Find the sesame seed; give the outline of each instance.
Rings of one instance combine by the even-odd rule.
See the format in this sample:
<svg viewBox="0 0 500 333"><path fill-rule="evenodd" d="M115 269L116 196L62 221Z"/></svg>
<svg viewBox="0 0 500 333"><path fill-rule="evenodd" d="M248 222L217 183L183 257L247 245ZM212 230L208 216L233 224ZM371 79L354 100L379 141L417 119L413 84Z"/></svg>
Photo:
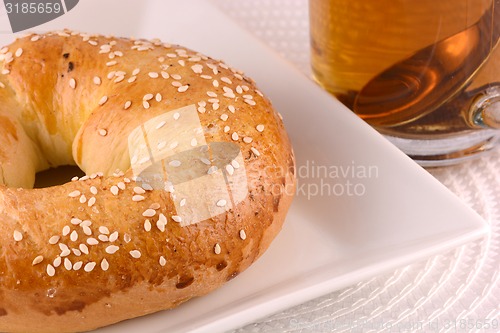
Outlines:
<svg viewBox="0 0 500 333"><path fill-rule="evenodd" d="M77 88L76 87L76 80L73 78L72 77L69 81L69 86L73 89Z"/></svg>
<svg viewBox="0 0 500 333"><path fill-rule="evenodd" d="M158 78L159 76L160 75L156 72L149 72L148 75L150 78Z"/></svg>
<svg viewBox="0 0 500 333"><path fill-rule="evenodd" d="M124 234L124 240L127 244L128 243L131 241L131 236L128 234Z"/></svg>
<svg viewBox="0 0 500 333"><path fill-rule="evenodd" d="M92 223L90 220L89 220L85 220L81 222L80 225L82 227L88 227L93 224Z"/></svg>
<svg viewBox="0 0 500 333"><path fill-rule="evenodd" d="M118 239L119 235L118 231L116 231L112 233L109 237L109 242L114 242Z"/></svg>
<svg viewBox="0 0 500 333"><path fill-rule="evenodd" d="M234 173L234 168L233 166L228 164L225 168L229 175L233 175Z"/></svg>
<svg viewBox="0 0 500 333"><path fill-rule="evenodd" d="M239 235L242 240L245 240L247 236L246 235L245 231L243 229L239 231Z"/></svg>
<svg viewBox="0 0 500 333"><path fill-rule="evenodd" d="M84 271L86 272L90 272L95 268L96 264L95 262L91 262L87 263L84 267Z"/></svg>
<svg viewBox="0 0 500 333"><path fill-rule="evenodd" d="M170 218L172 218L173 221L174 219L174 221L179 223L182 222L182 218L180 216L174 215Z"/></svg>
<svg viewBox="0 0 500 333"><path fill-rule="evenodd" d="M140 258L141 256L141 252L137 250L133 250L129 252L132 257L136 259Z"/></svg>
<svg viewBox="0 0 500 333"><path fill-rule="evenodd" d="M94 186L93 185L90 189L90 191L93 195L97 195L98 191L96 187Z"/></svg>
<svg viewBox="0 0 500 333"><path fill-rule="evenodd" d="M265 128L263 124L260 124L256 126L256 130L259 132L263 132Z"/></svg>
<svg viewBox="0 0 500 333"><path fill-rule="evenodd" d="M108 261L104 258L101 262L101 268L103 271L107 271L109 269L109 265Z"/></svg>
<svg viewBox="0 0 500 333"><path fill-rule="evenodd" d="M214 103L212 106L213 110L215 111L219 109L219 103Z"/></svg>
<svg viewBox="0 0 500 333"><path fill-rule="evenodd" d="M72 269L72 265L71 261L67 258L65 258L64 262L64 266L66 270L70 271Z"/></svg>
<svg viewBox="0 0 500 333"><path fill-rule="evenodd" d="M254 140L250 137L244 137L243 140L245 143L250 143Z"/></svg>
<svg viewBox="0 0 500 333"><path fill-rule="evenodd" d="M205 164L207 165L211 165L211 161L209 159L202 157L201 159L200 157L200 161Z"/></svg>
<svg viewBox="0 0 500 333"><path fill-rule="evenodd" d="M40 38L40 36L38 35L36 35L30 38L32 39L29 39L33 42L35 42L39 40Z"/></svg>
<svg viewBox="0 0 500 333"><path fill-rule="evenodd" d="M220 243L216 243L214 247L214 253L218 255L219 254L221 253L221 248L219 244Z"/></svg>
<svg viewBox="0 0 500 333"><path fill-rule="evenodd" d="M83 253L79 250L74 248L72 249L71 249L74 255L77 256L81 256L82 254Z"/></svg>
<svg viewBox="0 0 500 333"><path fill-rule="evenodd" d="M184 67L185 65L185 61L184 60L180 60L178 61L179 65L180 65Z"/></svg>
<svg viewBox="0 0 500 333"><path fill-rule="evenodd" d="M82 226L83 232L86 233L84 234L88 236L92 235L92 230L87 226Z"/></svg>
<svg viewBox="0 0 500 333"><path fill-rule="evenodd" d="M234 169L238 169L240 166L240 165L236 160L232 160L234 161L231 161L231 165Z"/></svg>
<svg viewBox="0 0 500 333"><path fill-rule="evenodd" d="M140 194L144 194L147 192L141 187L134 187L133 191L135 192L133 193Z"/></svg>
<svg viewBox="0 0 500 333"><path fill-rule="evenodd" d="M152 209L147 209L147 210L143 212L142 216L147 217L152 217L156 215L156 211Z"/></svg>
<svg viewBox="0 0 500 333"><path fill-rule="evenodd" d="M250 148L251 150L255 155L255 156L259 157L260 155L260 153L256 148L252 147Z"/></svg>
<svg viewBox="0 0 500 333"><path fill-rule="evenodd" d="M130 101L126 101L124 105L124 109L126 110L131 106L132 102Z"/></svg>
<svg viewBox="0 0 500 333"><path fill-rule="evenodd" d="M154 95L150 93L149 93L145 95L144 95L143 99L144 101L148 101L152 99L153 99Z"/></svg>
<svg viewBox="0 0 500 333"><path fill-rule="evenodd" d="M55 258L52 264L54 268L55 267L56 268L60 266L62 262L62 258L59 256Z"/></svg>
<svg viewBox="0 0 500 333"><path fill-rule="evenodd" d="M217 97L217 94L215 92L209 91L208 90L207 94L209 97L213 97L213 98Z"/></svg>
<svg viewBox="0 0 500 333"><path fill-rule="evenodd" d="M72 192L67 195L72 198L79 197L81 194L81 192L77 190L76 190Z"/></svg>
<svg viewBox="0 0 500 333"><path fill-rule="evenodd" d="M158 203L154 203L148 208L156 210L160 209L161 205Z"/></svg>
<svg viewBox="0 0 500 333"><path fill-rule="evenodd" d="M150 107L150 103L146 101L143 101L143 105L144 109L149 109Z"/></svg>
<svg viewBox="0 0 500 333"><path fill-rule="evenodd" d="M173 116L174 120L178 120L180 117L180 115L177 111Z"/></svg>
<svg viewBox="0 0 500 333"><path fill-rule="evenodd" d="M243 95L243 98L252 100L254 98L252 97L254 96L250 95L246 94L248 95Z"/></svg>
<svg viewBox="0 0 500 333"><path fill-rule="evenodd" d="M239 94L242 94L243 92L243 90L241 86L239 84L236 88L236 92Z"/></svg>
<svg viewBox="0 0 500 333"><path fill-rule="evenodd" d="M106 129L99 129L98 132L99 135L104 137L105 136L106 136L108 132L107 131Z"/></svg>
<svg viewBox="0 0 500 333"><path fill-rule="evenodd" d="M62 230L62 234L63 236L67 236L71 231L70 227L68 226L64 226Z"/></svg>
<svg viewBox="0 0 500 333"><path fill-rule="evenodd" d="M244 99L244 102L250 105L255 106L256 104L256 102L250 99Z"/></svg>
<svg viewBox="0 0 500 333"><path fill-rule="evenodd" d="M109 66L113 66L117 64L117 61L115 60L111 61L110 61L106 63L106 66L111 67Z"/></svg>
<svg viewBox="0 0 500 333"><path fill-rule="evenodd" d="M151 222L150 223L149 219L146 219L144 223L144 228L146 232L150 232L152 227Z"/></svg>
<svg viewBox="0 0 500 333"><path fill-rule="evenodd" d="M109 235L109 233L110 233L108 228L104 226L100 226L99 228L99 232L102 234Z"/></svg>
<svg viewBox="0 0 500 333"><path fill-rule="evenodd" d="M109 237L107 235L101 234L98 236L98 240L100 240L102 242L107 242L109 241Z"/></svg>
<svg viewBox="0 0 500 333"><path fill-rule="evenodd" d="M107 102L108 98L107 96L104 96L99 100L98 104L101 106L105 104Z"/></svg>
<svg viewBox="0 0 500 333"><path fill-rule="evenodd" d="M123 76L119 76L113 81L116 83L118 83L124 80L125 76L121 75Z"/></svg>
<svg viewBox="0 0 500 333"><path fill-rule="evenodd" d="M71 224L76 225L80 225L82 222L82 220L77 218L72 218L70 222Z"/></svg>
<svg viewBox="0 0 500 333"><path fill-rule="evenodd" d="M225 77L222 77L221 80L222 81L228 84L232 84L232 82L229 78Z"/></svg>
<svg viewBox="0 0 500 333"><path fill-rule="evenodd" d="M184 85L180 87L178 87L177 91L180 92L184 92L188 90L189 86L188 85Z"/></svg>
<svg viewBox="0 0 500 333"><path fill-rule="evenodd" d="M208 75L200 75L201 78L206 79L212 79L212 76Z"/></svg>
<svg viewBox="0 0 500 333"><path fill-rule="evenodd" d="M117 187L121 190L125 190L126 188L125 183L123 182L119 182L117 185Z"/></svg>
<svg viewBox="0 0 500 333"><path fill-rule="evenodd" d="M237 133L235 132L233 132L231 136L232 140L237 141L238 141L239 137Z"/></svg>
<svg viewBox="0 0 500 333"><path fill-rule="evenodd" d="M161 76L165 79L167 79L171 76L165 71L161 71Z"/></svg>
<svg viewBox="0 0 500 333"><path fill-rule="evenodd" d="M78 181L79 177L77 176L74 177L70 180L73 182Z"/></svg>
<svg viewBox="0 0 500 333"><path fill-rule="evenodd" d="M78 271L83 266L83 262L81 261L79 261L73 264L73 270Z"/></svg>
<svg viewBox="0 0 500 333"><path fill-rule="evenodd" d="M162 95L159 93L158 92L155 96L155 100L158 102L161 102L162 98Z"/></svg>
<svg viewBox="0 0 500 333"><path fill-rule="evenodd" d="M110 245L106 247L105 252L109 254L113 254L117 252L119 249L119 247L115 245Z"/></svg>
<svg viewBox="0 0 500 333"><path fill-rule="evenodd" d="M87 246L88 245L86 245L82 243L82 244L79 245L79 249L82 253L87 254L89 254L89 250Z"/></svg>
<svg viewBox="0 0 500 333"><path fill-rule="evenodd" d="M222 199L218 201L217 201L216 205L219 207L223 207L226 206L227 202L226 200Z"/></svg>
<svg viewBox="0 0 500 333"><path fill-rule="evenodd" d="M99 244L99 241L97 239L93 238L88 238L87 240L87 244L90 245L95 245Z"/></svg>
<svg viewBox="0 0 500 333"><path fill-rule="evenodd" d="M139 202L145 200L144 196L138 195L134 195L132 198L133 201L135 202Z"/></svg>
<svg viewBox="0 0 500 333"><path fill-rule="evenodd" d="M137 68L133 70L132 75L135 76L138 74L139 74L140 70L141 69Z"/></svg>
<svg viewBox="0 0 500 333"><path fill-rule="evenodd" d="M166 123L165 121L161 121L161 122L157 124L156 129L159 129L163 127Z"/></svg>
<svg viewBox="0 0 500 333"><path fill-rule="evenodd" d="M80 203L83 204L87 202L87 199L85 195L81 195L80 199L79 200Z"/></svg>
<svg viewBox="0 0 500 333"><path fill-rule="evenodd" d="M164 256L161 256L159 260L159 262L161 266L165 266L166 264L166 258L165 260Z"/></svg>
<svg viewBox="0 0 500 333"><path fill-rule="evenodd" d="M199 74L201 74L203 70L203 66L201 64L198 64L191 66L191 70L192 69L194 73Z"/></svg>
<svg viewBox="0 0 500 333"><path fill-rule="evenodd" d="M201 106L197 108L198 112L203 113L207 112L205 111L207 110L203 107Z"/></svg>
<svg viewBox="0 0 500 333"><path fill-rule="evenodd" d="M207 174L212 174L218 170L219 169L215 166L211 166L207 171Z"/></svg>
<svg viewBox="0 0 500 333"><path fill-rule="evenodd" d="M54 245L58 243L60 239L60 236L54 235L56 236L52 236L49 240L49 244Z"/></svg>
<svg viewBox="0 0 500 333"><path fill-rule="evenodd" d="M113 185L110 189L110 191L114 196L115 194L115 196L119 194L119 189L118 187Z"/></svg>
<svg viewBox="0 0 500 333"><path fill-rule="evenodd" d="M169 165L173 167L179 167L181 164L182 163L178 160L173 160L169 162Z"/></svg>
<svg viewBox="0 0 500 333"><path fill-rule="evenodd" d="M230 131L230 127L226 125L224 128L224 132L226 133Z"/></svg>
<svg viewBox="0 0 500 333"><path fill-rule="evenodd" d="M1 74L6 75L10 73L10 70L6 69L3 69L1 72Z"/></svg>
<svg viewBox="0 0 500 333"><path fill-rule="evenodd" d="M90 207L94 206L96 202L96 198L95 197L91 197L88 202L88 207Z"/></svg>
<svg viewBox="0 0 500 333"><path fill-rule="evenodd" d="M138 76L131 76L127 81L128 83L132 83L136 81L137 77Z"/></svg>
<svg viewBox="0 0 500 333"><path fill-rule="evenodd" d="M70 235L70 239L71 241L76 242L78 239L78 232L77 234L76 230L73 230Z"/></svg>
<svg viewBox="0 0 500 333"><path fill-rule="evenodd" d="M42 256L37 256L37 258L36 256L32 262L33 267L34 266L37 265L43 261L44 257Z"/></svg>
<svg viewBox="0 0 500 333"><path fill-rule="evenodd" d="M108 79L111 79L115 76L116 72L117 71L112 71L108 73L107 76Z"/></svg>
<svg viewBox="0 0 500 333"><path fill-rule="evenodd" d="M18 48L15 53L16 58L17 57L20 57L22 55L23 51L23 50L22 48Z"/></svg>
<svg viewBox="0 0 500 333"><path fill-rule="evenodd" d="M180 201L180 207L186 206L185 205L187 200L184 198Z"/></svg>
<svg viewBox="0 0 500 333"><path fill-rule="evenodd" d="M22 240L23 238L23 234L20 232L16 230L15 230L13 234L13 237L16 242L18 242Z"/></svg>
<svg viewBox="0 0 500 333"><path fill-rule="evenodd" d="M48 264L46 270L47 274L51 277L53 277L55 274L55 268L50 264Z"/></svg>

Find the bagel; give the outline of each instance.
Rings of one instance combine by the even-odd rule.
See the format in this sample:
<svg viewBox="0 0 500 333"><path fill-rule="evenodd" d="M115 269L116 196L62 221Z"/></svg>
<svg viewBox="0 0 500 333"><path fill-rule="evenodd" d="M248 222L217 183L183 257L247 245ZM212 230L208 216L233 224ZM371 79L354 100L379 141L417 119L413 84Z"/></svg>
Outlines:
<svg viewBox="0 0 500 333"><path fill-rule="evenodd" d="M131 39L80 33L65 30L22 37L0 51L0 332L63 332L86 331L128 319L175 307L191 298L204 295L237 276L263 254L280 230L293 197L295 185L293 152L280 116L249 77L220 61L183 47L164 43L158 40ZM76 164L86 175L59 186L33 189L36 173L49 168Z"/></svg>

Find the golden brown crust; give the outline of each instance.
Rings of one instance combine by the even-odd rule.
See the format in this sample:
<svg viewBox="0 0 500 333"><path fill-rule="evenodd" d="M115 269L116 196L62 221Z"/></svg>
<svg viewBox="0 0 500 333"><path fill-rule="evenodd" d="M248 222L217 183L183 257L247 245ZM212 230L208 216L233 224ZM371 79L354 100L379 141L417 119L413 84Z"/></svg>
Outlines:
<svg viewBox="0 0 500 333"><path fill-rule="evenodd" d="M84 331L175 306L193 297L204 295L242 272L264 252L280 229L293 196L295 183L293 154L281 120L250 79L222 63L181 47L161 43L79 34L66 31L22 38L0 51L0 102L0 185L0 205L0 331ZM240 152L243 165L233 164L245 171L247 192L243 200L219 214L187 226L175 221L177 210L175 195L162 189L141 188L132 169L128 138L132 131L154 118L194 103L207 145L220 142L234 143ZM35 172L51 166L77 163L88 176L61 186L31 190ZM204 196L201 189L189 192L195 196ZM226 206L226 200L219 200L213 205Z"/></svg>

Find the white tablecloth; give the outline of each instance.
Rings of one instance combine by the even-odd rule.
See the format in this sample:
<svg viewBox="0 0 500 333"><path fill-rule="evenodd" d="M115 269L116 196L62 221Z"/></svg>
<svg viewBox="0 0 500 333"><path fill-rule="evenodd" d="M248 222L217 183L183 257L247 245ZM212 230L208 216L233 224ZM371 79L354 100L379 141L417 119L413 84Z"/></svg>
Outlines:
<svg viewBox="0 0 500 333"><path fill-rule="evenodd" d="M235 332L406 332L414 331L433 332L500 332L500 148L487 156L456 166L428 170L432 174L485 219L491 226L491 233L483 239L428 259L354 285L292 308L236 330ZM250 1L220 0L210 0L227 14L256 35L306 74L310 75L309 59L308 0L254 0ZM492 327L496 321L498 326Z"/></svg>

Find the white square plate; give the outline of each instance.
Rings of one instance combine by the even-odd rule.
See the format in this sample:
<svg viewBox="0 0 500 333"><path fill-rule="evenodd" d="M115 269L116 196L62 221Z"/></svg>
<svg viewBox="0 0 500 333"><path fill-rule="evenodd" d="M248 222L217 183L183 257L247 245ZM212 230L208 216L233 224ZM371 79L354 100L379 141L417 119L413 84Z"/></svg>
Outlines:
<svg viewBox="0 0 500 333"><path fill-rule="evenodd" d="M175 309L128 321L99 330L99 332L222 332L354 283L374 275L451 248L487 233L486 224L444 187L338 102L297 71L206 1L189 0L183 1L85 0L61 18L41 26L39 30L70 28L81 31L159 39L184 45L225 61L229 64L243 70L258 82L261 90L271 98L276 108L283 116L296 152L299 177L299 189L283 230L266 254L249 269L220 289L207 296L192 300ZM12 35L1 34L0 43L5 44L12 40ZM5 14L0 14L0 27L8 27Z"/></svg>

